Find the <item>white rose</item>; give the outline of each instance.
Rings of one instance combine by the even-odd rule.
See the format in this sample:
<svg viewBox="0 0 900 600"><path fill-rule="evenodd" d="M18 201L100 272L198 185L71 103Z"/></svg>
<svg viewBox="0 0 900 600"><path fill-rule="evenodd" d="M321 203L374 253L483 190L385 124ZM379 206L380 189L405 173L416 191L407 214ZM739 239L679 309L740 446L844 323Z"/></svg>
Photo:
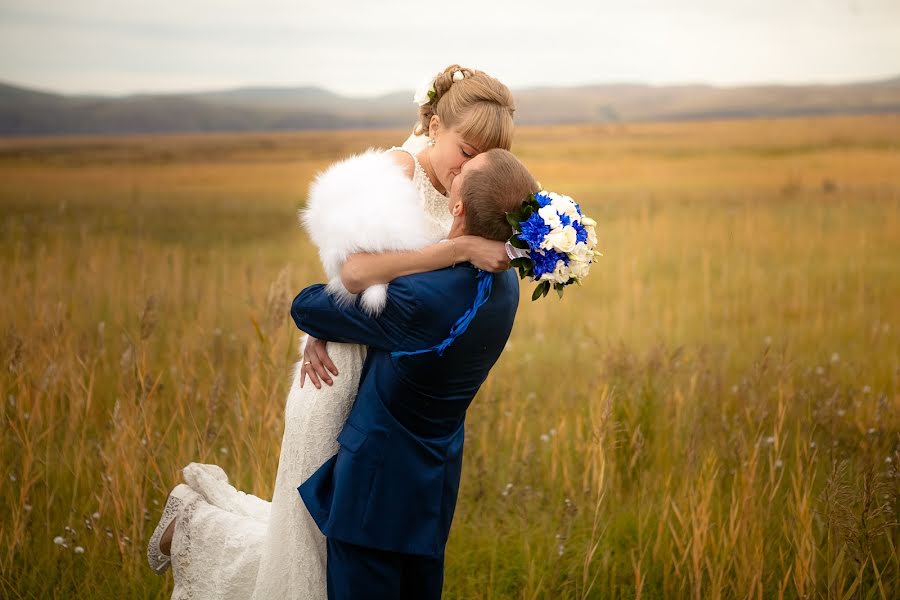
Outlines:
<svg viewBox="0 0 900 600"><path fill-rule="evenodd" d="M554 195L551 201L551 205L559 214L563 214L567 216L572 220L579 220L579 215L574 203L570 198L558 195Z"/></svg>
<svg viewBox="0 0 900 600"><path fill-rule="evenodd" d="M434 84L437 76L431 76L424 80L416 92L413 100L417 105L422 106L428 104L431 100L429 93L435 93Z"/></svg>
<svg viewBox="0 0 900 600"><path fill-rule="evenodd" d="M562 229L561 223L559 226L549 232L544 238L539 247L541 249L546 250L550 250L554 248L553 243L554 238L554 234L561 235Z"/></svg>
<svg viewBox="0 0 900 600"><path fill-rule="evenodd" d="M582 262L589 262L593 257L593 251L583 242L578 242L570 253L570 257L575 260Z"/></svg>
<svg viewBox="0 0 900 600"><path fill-rule="evenodd" d="M588 246L592 248L596 246L598 242L594 226L589 225L584 225L587 235L587 242Z"/></svg>
<svg viewBox="0 0 900 600"><path fill-rule="evenodd" d="M558 229L561 225L561 221L555 209L552 205L548 205L541 208L538 211L539 216L543 219L544 223L552 229Z"/></svg>
<svg viewBox="0 0 900 600"><path fill-rule="evenodd" d="M584 216L582 216L581 220L581 224L586 227L591 226L589 227L593 227L597 225L596 221L588 217Z"/></svg>
<svg viewBox="0 0 900 600"><path fill-rule="evenodd" d="M553 281L556 283L564 284L568 282L571 277L568 268L562 260L558 260L555 268L553 272Z"/></svg>
<svg viewBox="0 0 900 600"><path fill-rule="evenodd" d="M577 233L573 226L566 226L554 230L546 236L545 243L558 252L568 253L574 250L577 240Z"/></svg>
<svg viewBox="0 0 900 600"><path fill-rule="evenodd" d="M572 276L579 280L587 276L591 266L589 262L574 259L569 262L569 269Z"/></svg>

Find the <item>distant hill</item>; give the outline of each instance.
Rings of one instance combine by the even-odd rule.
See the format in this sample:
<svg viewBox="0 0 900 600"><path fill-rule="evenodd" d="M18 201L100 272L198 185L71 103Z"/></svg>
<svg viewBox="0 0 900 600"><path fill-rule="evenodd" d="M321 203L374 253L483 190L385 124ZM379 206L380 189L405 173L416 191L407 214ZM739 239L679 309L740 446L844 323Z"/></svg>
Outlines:
<svg viewBox="0 0 900 600"><path fill-rule="evenodd" d="M0 136L32 135L221 132L400 127L413 125L416 113L410 93L397 93L369 98L348 98L317 87L276 88L252 87L199 93L136 95L121 97L60 95L0 83ZM571 87L545 87L514 90L517 104L516 121L521 124L585 123L766 117L841 114L900 113L900 76L888 80L838 85L767 85L732 87L700 85L655 86L639 84L614 84Z"/></svg>

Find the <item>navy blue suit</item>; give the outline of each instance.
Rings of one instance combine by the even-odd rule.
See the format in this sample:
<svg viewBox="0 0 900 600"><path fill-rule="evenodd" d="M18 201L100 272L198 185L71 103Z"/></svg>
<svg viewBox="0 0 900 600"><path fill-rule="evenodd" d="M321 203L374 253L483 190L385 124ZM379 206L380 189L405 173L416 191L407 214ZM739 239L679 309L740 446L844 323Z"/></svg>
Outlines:
<svg viewBox="0 0 900 600"><path fill-rule="evenodd" d="M320 339L369 345L357 398L338 439L340 451L297 488L311 515L328 539L329 598L440 597L444 553L455 508L461 472L465 415L469 404L503 350L511 330L518 304L519 283L513 270L493 275L493 291L463 334L439 356L433 353L394 357L392 351L413 351L430 347L445 339L455 322L471 307L476 294L476 269L467 263L451 268L398 278L389 285L387 305L378 317L370 317L357 305L342 306L318 284L304 289L293 301L291 313L298 328ZM405 591L387 589L400 585ZM431 581L415 581L423 576Z"/></svg>

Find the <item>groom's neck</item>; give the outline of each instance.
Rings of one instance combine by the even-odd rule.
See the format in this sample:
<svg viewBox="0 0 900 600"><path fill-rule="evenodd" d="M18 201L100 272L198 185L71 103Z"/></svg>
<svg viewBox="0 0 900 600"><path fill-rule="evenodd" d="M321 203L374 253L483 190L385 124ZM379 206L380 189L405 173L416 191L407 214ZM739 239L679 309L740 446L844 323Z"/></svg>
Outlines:
<svg viewBox="0 0 900 600"><path fill-rule="evenodd" d="M446 239L451 239L465 235L466 235L465 224L464 219L459 217L455 217L452 224L450 231Z"/></svg>

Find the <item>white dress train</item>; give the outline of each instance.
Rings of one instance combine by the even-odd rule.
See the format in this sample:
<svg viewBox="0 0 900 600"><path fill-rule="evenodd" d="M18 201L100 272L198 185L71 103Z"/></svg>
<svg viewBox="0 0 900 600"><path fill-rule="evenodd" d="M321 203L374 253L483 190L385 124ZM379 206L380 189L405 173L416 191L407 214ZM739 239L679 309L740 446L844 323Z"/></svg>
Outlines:
<svg viewBox="0 0 900 600"><path fill-rule="evenodd" d="M325 540L303 505L296 487L337 451L336 437L344 423L356 393L366 349L360 345L329 343L328 352L341 374L333 379L334 385L317 390L310 382L300 389L299 376L295 376L286 405L284 434L272 502L238 491L226 481L224 472L217 466L192 463L183 470L185 481L194 491L185 502L178 518L172 544L172 565L175 584L172 598L219 599L325 599Z"/></svg>
<svg viewBox="0 0 900 600"><path fill-rule="evenodd" d="M326 599L325 540L303 504L296 488L337 451L336 437L343 426L356 395L367 348L356 344L328 343L328 352L339 371L332 386L323 385L320 390L308 383L300 389L299 367L295 372L285 411L285 427L272 502L239 491L229 484L225 472L216 465L192 463L183 469L184 481L192 490L184 500L172 542L173 599L191 599L322 600ZM437 241L446 236L452 223L446 197L436 191L416 159L413 183L418 196L418 210L424 209L430 241ZM401 149L415 156L423 147L423 138L411 136ZM385 240L384 246L399 248L396 240ZM319 243L320 254L327 263L325 251Z"/></svg>

